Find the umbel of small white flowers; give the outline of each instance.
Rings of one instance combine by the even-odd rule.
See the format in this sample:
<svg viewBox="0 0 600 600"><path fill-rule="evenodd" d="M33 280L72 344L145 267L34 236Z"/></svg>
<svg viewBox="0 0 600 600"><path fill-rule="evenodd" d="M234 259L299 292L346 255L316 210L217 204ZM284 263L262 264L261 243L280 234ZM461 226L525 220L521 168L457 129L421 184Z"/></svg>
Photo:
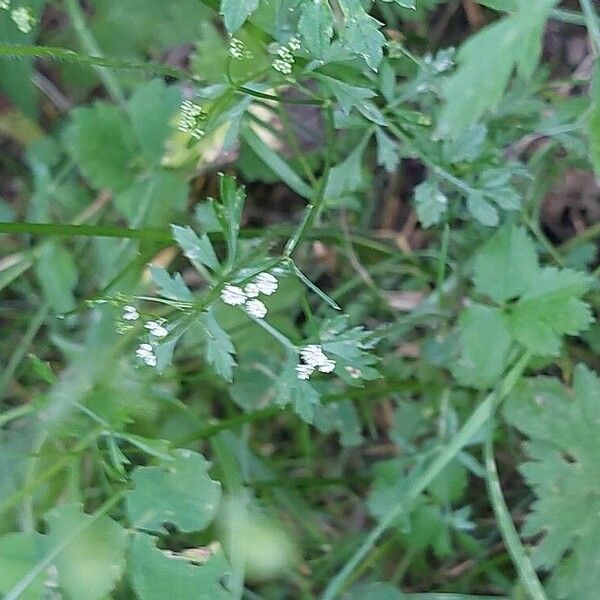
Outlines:
<svg viewBox="0 0 600 600"><path fill-rule="evenodd" d="M293 66L295 62L295 58L293 53L298 51L301 46L301 42L299 36L293 36L286 45L280 46L277 51L278 57L273 60L272 65L273 69L285 75L288 75L292 73Z"/></svg>
<svg viewBox="0 0 600 600"><path fill-rule="evenodd" d="M144 328L148 330L150 335L157 338L165 338L168 334L168 330L165 326L166 320L164 319L158 319L154 321L149 321L144 324Z"/></svg>
<svg viewBox="0 0 600 600"><path fill-rule="evenodd" d="M296 366L296 371L298 379L307 381L316 370L323 373L330 373L335 369L336 361L328 357L324 352L322 346L315 344L310 344L300 349L300 360Z"/></svg>
<svg viewBox="0 0 600 600"><path fill-rule="evenodd" d="M200 125L207 118L207 114L201 106L190 100L184 100L180 106L181 116L177 124L178 131L190 133L193 138L200 141L204 136L206 132Z"/></svg>
<svg viewBox="0 0 600 600"><path fill-rule="evenodd" d="M254 278L242 288L241 287L229 284L225 285L220 295L222 301L227 304L233 306L243 306L247 313L253 317L261 319L265 317L267 313L266 305L257 297L261 294L269 296L276 292L278 288L278 281L271 273L263 272L258 275Z"/></svg>
<svg viewBox="0 0 600 600"><path fill-rule="evenodd" d="M141 343L136 350L136 356L144 362L148 366L153 367L157 367L157 358L154 352L154 347L149 343Z"/></svg>

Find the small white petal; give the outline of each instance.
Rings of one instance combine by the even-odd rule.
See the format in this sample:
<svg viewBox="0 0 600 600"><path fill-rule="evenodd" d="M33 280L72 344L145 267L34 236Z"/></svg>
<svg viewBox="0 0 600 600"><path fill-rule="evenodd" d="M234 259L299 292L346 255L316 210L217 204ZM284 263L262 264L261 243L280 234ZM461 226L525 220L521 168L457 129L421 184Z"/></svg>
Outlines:
<svg viewBox="0 0 600 600"><path fill-rule="evenodd" d="M248 298L256 298L259 294L261 290L260 289L256 283L251 282L246 285L245 285L243 290L245 294L246 294Z"/></svg>
<svg viewBox="0 0 600 600"><path fill-rule="evenodd" d="M302 363L298 363L295 368L297 375L298 379L303 380L308 380L314 371L315 370L312 366Z"/></svg>
<svg viewBox="0 0 600 600"><path fill-rule="evenodd" d="M148 366L152 367L156 367L157 365L157 358L154 354L144 357L143 362Z"/></svg>
<svg viewBox="0 0 600 600"><path fill-rule="evenodd" d="M335 369L336 363L335 361L331 359L327 359L326 362L325 362L318 367L318 370L323 373L330 373Z"/></svg>
<svg viewBox="0 0 600 600"><path fill-rule="evenodd" d="M321 345L311 344L301 349L300 354L302 359L309 365L313 367L318 367L326 363L328 359L324 353Z"/></svg>
<svg viewBox="0 0 600 600"><path fill-rule="evenodd" d="M135 321L139 319L140 315L137 311L129 312L125 311L121 318L126 321Z"/></svg>
<svg viewBox="0 0 600 600"><path fill-rule="evenodd" d="M261 293L266 295L270 295L277 291L278 287L278 281L274 276L267 272L263 272L256 276L253 282Z"/></svg>
<svg viewBox="0 0 600 600"><path fill-rule="evenodd" d="M261 319L265 317L267 313L267 308L263 302L257 299L251 299L246 302L245 307L246 311L253 317Z"/></svg>
<svg viewBox="0 0 600 600"><path fill-rule="evenodd" d="M168 331L161 323L154 321L149 321L143 326L149 331L152 336L159 338L163 338L168 335Z"/></svg>
<svg viewBox="0 0 600 600"><path fill-rule="evenodd" d="M247 296L244 291L239 287L231 285L226 285L221 292L220 297L223 302L229 305L235 306L240 305L245 303L247 299Z"/></svg>

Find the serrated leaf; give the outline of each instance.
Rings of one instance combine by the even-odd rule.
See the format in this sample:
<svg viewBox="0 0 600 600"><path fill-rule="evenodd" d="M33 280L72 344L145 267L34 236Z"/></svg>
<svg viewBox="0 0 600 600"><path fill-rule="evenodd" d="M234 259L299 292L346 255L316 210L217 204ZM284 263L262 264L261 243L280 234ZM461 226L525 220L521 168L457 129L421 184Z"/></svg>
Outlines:
<svg viewBox="0 0 600 600"><path fill-rule="evenodd" d="M512 73L515 67L523 78L530 77L539 59L541 51L541 39L546 18L556 0L519 0L517 12L488 26L469 38L461 47L457 55L458 68L448 79L443 88L445 103L441 113L438 128L438 136L455 136L463 129L478 121L486 111L497 107L502 99ZM493 73L494 77L481 77L485 73Z"/></svg>
<svg viewBox="0 0 600 600"><path fill-rule="evenodd" d="M83 531L75 535L54 562L57 569L60 589L69 598L86 598L86 600L100 600L107 597L120 578L125 566L124 554L127 544L127 533L117 522L105 515L97 517L83 513L81 504L69 504L56 507L45 516L49 527L48 541L49 547L56 547L82 527L87 524Z"/></svg>
<svg viewBox="0 0 600 600"><path fill-rule="evenodd" d="M14 532L0 537L0 596L8 593L43 557L46 550L47 542L46 536L35 532L30 533ZM44 589L44 583L47 578L46 573L41 573L34 580L28 588L19 596L20 600L38 600L43 597Z"/></svg>
<svg viewBox="0 0 600 600"><path fill-rule="evenodd" d="M418 217L423 227L428 227L440 222L447 209L448 203L448 199L441 191L436 183L431 181L425 181L414 188L414 200Z"/></svg>
<svg viewBox="0 0 600 600"><path fill-rule="evenodd" d="M507 365L507 361L511 340L506 318L499 309L478 304L474 304L461 312L458 324L461 343L461 355L452 368L452 373L462 385L472 386L478 389L485 389L491 386L500 379Z"/></svg>
<svg viewBox="0 0 600 600"><path fill-rule="evenodd" d="M165 142L172 132L171 119L177 111L181 100L181 92L174 86L168 86L164 81L156 79L138 86L128 101L127 108L132 124L133 130L144 153L151 160L157 163L165 152Z"/></svg>
<svg viewBox="0 0 600 600"><path fill-rule="evenodd" d="M534 354L555 356L559 353L562 335L567 334L574 335L585 329L592 321L592 315L589 306L578 298L589 289L592 281L587 275L567 269L559 270L550 266L538 271L532 278L522 297L514 306L509 315L509 325L514 337Z"/></svg>
<svg viewBox="0 0 600 600"><path fill-rule="evenodd" d="M221 0L221 5L220 12L223 17L226 28L232 34L240 28L251 14L258 8L259 0Z"/></svg>
<svg viewBox="0 0 600 600"><path fill-rule="evenodd" d="M137 533L133 539L129 557L130 577L136 597L140 600L164 600L164 598L206 600L233 600L233 596L223 585L228 578L231 570L223 554L220 549L200 548L198 554L199 558L194 560L193 549L184 555L160 550L156 548L157 539L147 534Z"/></svg>
<svg viewBox="0 0 600 600"><path fill-rule="evenodd" d="M134 175L131 169L135 156L134 136L131 125L118 107L97 101L92 107L78 108L71 112L71 122L65 133L65 140L67 149L85 176L96 189L106 188L117 191L126 187L133 182Z"/></svg>
<svg viewBox="0 0 600 600"><path fill-rule="evenodd" d="M497 209L489 202L486 199L483 194L477 191L473 191L466 196L467 207L471 215L480 223L485 226L492 227L497 225L499 221L499 217Z"/></svg>
<svg viewBox="0 0 600 600"><path fill-rule="evenodd" d="M215 517L221 497L221 485L209 477L208 472L210 464L202 455L192 451L182 449L175 451L175 459L159 466L137 467L130 476L135 487L126 495L126 509L130 523L137 529L161 533L166 531L164 525L169 523L182 532L200 531L206 528Z"/></svg>
<svg viewBox="0 0 600 600"><path fill-rule="evenodd" d="M496 233L481 249L477 254L474 265L474 281L476 290L481 294L488 296L498 303L502 303L510 299L522 295L529 286L530 281L538 273L538 261L534 244L524 230L515 226L505 226Z"/></svg>
<svg viewBox="0 0 600 600"><path fill-rule="evenodd" d="M219 269L220 265L211 242L206 233L199 236L188 226L184 227L176 225L171 225L171 229L174 237L186 256L194 266L202 268L204 266L214 271Z"/></svg>
<svg viewBox="0 0 600 600"><path fill-rule="evenodd" d="M343 200L346 196L362 189L363 185L363 153L368 140L364 139L342 162L335 166L330 170L324 194L326 203L330 206L335 205L336 201Z"/></svg>
<svg viewBox="0 0 600 600"><path fill-rule="evenodd" d="M45 298L56 313L67 313L75 308L73 293L78 277L78 271L72 256L57 240L50 240L43 243L40 254L35 264L35 271L44 293Z"/></svg>
<svg viewBox="0 0 600 600"><path fill-rule="evenodd" d="M372 70L376 71L383 57L383 47L386 42L385 38L379 30L381 24L375 19L366 13L360 0L338 0L345 16L343 29L341 33L342 43L355 54L364 59L367 64Z"/></svg>
<svg viewBox="0 0 600 600"><path fill-rule="evenodd" d="M306 4L299 21L298 29L304 40L307 48L317 59L322 59L329 48L334 32L334 20L333 13L329 4L328 0L315 0Z"/></svg>
<svg viewBox="0 0 600 600"><path fill-rule="evenodd" d="M587 367L580 365L575 368L573 393L564 389L559 380L546 378L531 379L508 398L504 408L504 414L508 421L529 438L525 447L529 460L521 465L520 469L536 497L523 529L523 536L543 536L533 549L532 558L535 566L554 571L549 585L552 596L565 600L595 600L600 586L600 571L597 566L600 537L600 481L597 474L600 470L600 451L598 445L600 433L600 380Z"/></svg>
<svg viewBox="0 0 600 600"><path fill-rule="evenodd" d="M199 322L204 329L206 345L205 346L205 354L206 360L213 368L217 374L227 381L232 381L233 373L233 368L237 365L234 358L236 351L230 336L221 326L212 313L207 311L203 313L199 318Z"/></svg>
<svg viewBox="0 0 600 600"><path fill-rule="evenodd" d="M228 251L228 261L230 265L234 263L237 250L237 243L243 207L245 200L245 191L243 187L237 185L235 178L224 174L219 174L219 184L220 196L218 200L213 200L212 205L217 218L225 235Z"/></svg>
<svg viewBox="0 0 600 600"><path fill-rule="evenodd" d="M182 276L178 272L171 276L164 268L150 265L150 271L153 281L158 288L159 293L162 297L189 302L194 301L194 296L183 280Z"/></svg>

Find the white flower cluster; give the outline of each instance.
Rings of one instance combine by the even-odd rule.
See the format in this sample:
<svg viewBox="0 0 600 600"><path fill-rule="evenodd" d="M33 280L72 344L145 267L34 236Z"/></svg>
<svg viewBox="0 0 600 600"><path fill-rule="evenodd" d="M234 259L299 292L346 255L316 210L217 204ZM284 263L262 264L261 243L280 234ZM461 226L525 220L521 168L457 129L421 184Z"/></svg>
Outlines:
<svg viewBox="0 0 600 600"><path fill-rule="evenodd" d="M258 299L259 294L270 296L278 290L278 281L271 273L264 272L259 274L250 282L242 288L231 284L225 285L220 296L222 301L227 304L233 306L239 306L243 305L247 313L253 317L261 319L265 317L267 313L267 309L264 303Z"/></svg>
<svg viewBox="0 0 600 600"><path fill-rule="evenodd" d="M165 319L160 318L154 321L149 321L144 324L144 328L148 330L150 335L157 338L163 338L167 336L169 332L165 325L166 322Z"/></svg>
<svg viewBox="0 0 600 600"><path fill-rule="evenodd" d="M123 312L122 319L126 321L135 321L140 318L140 314L134 306L130 305L124 305L123 308Z"/></svg>
<svg viewBox="0 0 600 600"><path fill-rule="evenodd" d="M22 33L27 34L31 32L36 20L32 13L31 9L28 7L19 7L12 10L10 14L11 19ZM8 6L2 8L8 9L10 5L10 0L4 0L4 3Z"/></svg>
<svg viewBox="0 0 600 600"><path fill-rule="evenodd" d="M238 60L242 60L250 56L250 53L245 49L245 45L243 41L237 38L232 36L229 40L229 54L233 59Z"/></svg>
<svg viewBox="0 0 600 600"><path fill-rule="evenodd" d="M308 380L313 373L317 370L323 373L330 373L335 369L336 361L327 357L323 350L322 346L315 344L310 344L300 350L300 360L296 367L297 377L301 380Z"/></svg>
<svg viewBox="0 0 600 600"><path fill-rule="evenodd" d="M292 73L293 66L295 62L294 52L297 52L301 46L300 37L295 36L290 39L286 45L280 46L277 52L278 58L274 59L271 66L277 71L285 75L288 75Z"/></svg>
<svg viewBox="0 0 600 600"><path fill-rule="evenodd" d="M156 367L158 362L156 356L154 347L149 343L141 343L136 350L136 356L144 362L148 366L152 367Z"/></svg>
<svg viewBox="0 0 600 600"><path fill-rule="evenodd" d="M184 100L181 105L180 108L182 114L177 124L178 131L190 133L193 138L197 140L201 140L207 132L199 125L206 120L207 115L202 106L189 100Z"/></svg>
<svg viewBox="0 0 600 600"><path fill-rule="evenodd" d="M11 0L0 0L0 9L9 10L10 8Z"/></svg>

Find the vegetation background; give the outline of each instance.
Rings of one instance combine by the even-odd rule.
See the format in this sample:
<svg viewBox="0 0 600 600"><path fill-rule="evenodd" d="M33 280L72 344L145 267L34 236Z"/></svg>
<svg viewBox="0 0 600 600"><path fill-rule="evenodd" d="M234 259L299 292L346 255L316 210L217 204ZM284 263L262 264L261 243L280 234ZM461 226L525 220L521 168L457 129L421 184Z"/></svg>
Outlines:
<svg viewBox="0 0 600 600"><path fill-rule="evenodd" d="M598 245L600 230L600 23L595 2L544 0L0 0L0 595L5 600L207 599L485 600L490 598L596 600L600 586L600 328L594 319L600 303Z"/></svg>

